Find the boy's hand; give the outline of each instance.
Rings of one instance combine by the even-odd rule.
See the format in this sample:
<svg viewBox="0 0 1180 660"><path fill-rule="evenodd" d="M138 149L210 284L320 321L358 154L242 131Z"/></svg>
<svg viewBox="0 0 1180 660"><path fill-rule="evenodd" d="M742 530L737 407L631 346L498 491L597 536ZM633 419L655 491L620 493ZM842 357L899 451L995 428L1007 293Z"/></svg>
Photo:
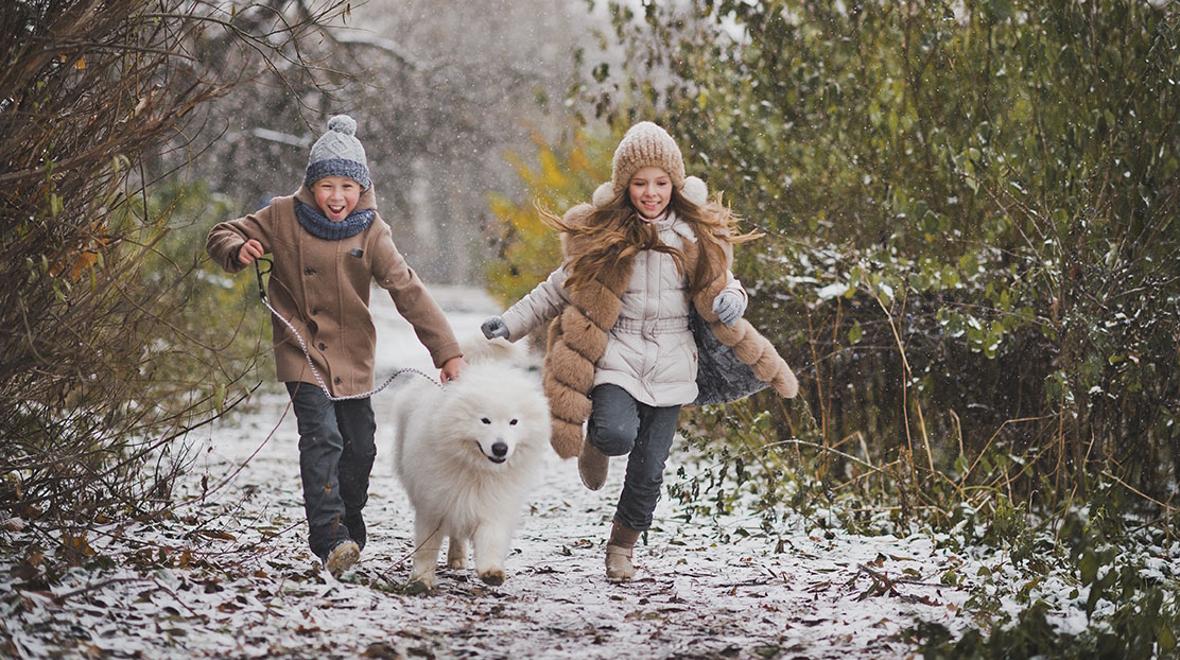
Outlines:
<svg viewBox="0 0 1180 660"><path fill-rule="evenodd" d="M255 239L249 239L241 247L237 256L238 261L243 265L250 265L255 259L264 255L264 249L260 242Z"/></svg>
<svg viewBox="0 0 1180 660"><path fill-rule="evenodd" d="M445 384L460 377L460 373L467 365L466 361L461 356L457 356L444 363L440 371L440 382Z"/></svg>

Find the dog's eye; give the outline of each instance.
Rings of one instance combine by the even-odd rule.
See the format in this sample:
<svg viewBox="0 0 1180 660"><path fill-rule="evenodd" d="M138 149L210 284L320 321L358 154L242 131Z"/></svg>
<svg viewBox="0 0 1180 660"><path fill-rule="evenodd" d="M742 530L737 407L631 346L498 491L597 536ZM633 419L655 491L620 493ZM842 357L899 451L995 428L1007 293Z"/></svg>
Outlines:
<svg viewBox="0 0 1180 660"><path fill-rule="evenodd" d="M481 419L481 422L485 424L491 424L491 420L488 418L485 417Z"/></svg>
<svg viewBox="0 0 1180 660"><path fill-rule="evenodd" d="M514 419L510 420L509 424L514 426L515 425L519 422L518 421L517 419Z"/></svg>

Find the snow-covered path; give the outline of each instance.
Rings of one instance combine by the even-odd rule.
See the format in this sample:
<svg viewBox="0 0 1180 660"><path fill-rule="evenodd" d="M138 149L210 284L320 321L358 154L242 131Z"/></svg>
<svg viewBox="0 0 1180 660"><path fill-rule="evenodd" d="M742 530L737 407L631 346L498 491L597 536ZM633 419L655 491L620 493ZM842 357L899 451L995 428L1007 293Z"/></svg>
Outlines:
<svg viewBox="0 0 1180 660"><path fill-rule="evenodd" d="M202 433L198 470L183 484L183 494L199 494L202 476L212 488L244 463L232 481L199 504L200 512L180 509L176 519L156 525L109 525L104 536L89 539L98 556L114 558L114 567L77 569L49 591L31 588L4 565L0 591L12 594L0 601L7 651L17 655L271 656L472 657L905 657L913 649L897 635L918 617L961 628L957 614L967 594L953 588L935 586L942 572L962 561L921 538L810 536L800 526L781 553L756 536L719 546L712 523L682 523L670 498L662 500L647 545L638 546L639 579L628 585L608 585L603 576L603 543L623 470L617 462L605 489L592 493L581 487L574 462L551 459L515 539L504 586L488 588L468 571L440 570L440 589L430 596L409 596L400 591L408 572L413 518L391 466L389 424L382 411L396 392L377 395L379 452L366 511L370 540L358 568L338 582L324 575L306 548L299 485L296 424L284 394L273 388L257 397L253 409ZM378 374L402 365L430 369L428 358L385 295L374 294L379 340ZM496 305L477 290L438 288L436 293L460 335L472 334ZM872 571L899 580L893 593L872 596Z"/></svg>

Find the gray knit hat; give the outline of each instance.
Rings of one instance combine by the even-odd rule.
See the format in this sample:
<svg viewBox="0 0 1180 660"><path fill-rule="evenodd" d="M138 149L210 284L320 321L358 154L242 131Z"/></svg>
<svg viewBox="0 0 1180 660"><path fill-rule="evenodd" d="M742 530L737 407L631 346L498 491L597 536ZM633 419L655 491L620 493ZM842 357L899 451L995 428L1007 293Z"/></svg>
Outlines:
<svg viewBox="0 0 1180 660"><path fill-rule="evenodd" d="M596 206L604 206L626 189L633 175L643 167L652 166L658 167L668 173L674 187L687 199L697 205L705 205L707 192L703 182L698 177L686 176L684 161L680 150L675 141L665 129L650 121L642 121L629 128L613 154L611 181L605 183L595 191L592 200Z"/></svg>
<svg viewBox="0 0 1180 660"><path fill-rule="evenodd" d="M364 148L355 136L356 122L349 115L337 115L330 118L327 123L328 130L315 142L310 151L304 185L309 188L318 180L328 176L341 176L356 180L365 191L371 186L371 182Z"/></svg>

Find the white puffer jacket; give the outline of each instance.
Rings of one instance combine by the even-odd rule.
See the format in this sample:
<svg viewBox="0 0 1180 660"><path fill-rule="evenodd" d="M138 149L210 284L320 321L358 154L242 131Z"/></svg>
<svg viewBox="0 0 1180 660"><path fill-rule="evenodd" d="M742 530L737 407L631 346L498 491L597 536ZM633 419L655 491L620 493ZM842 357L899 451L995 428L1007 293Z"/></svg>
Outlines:
<svg viewBox="0 0 1180 660"><path fill-rule="evenodd" d="M690 303L687 293L687 278L679 273L671 255L645 249L636 255L632 275L622 301L619 317L609 334L604 354L596 366L594 385L613 383L623 388L637 400L651 406L670 406L692 403L697 395L697 348L689 326ZM517 341L556 316L568 301L563 285L567 276L563 268L558 268L543 282L503 314L510 340ZM668 217L656 222L660 240L668 246L680 248L685 240L696 241L691 228L670 213ZM739 282L730 273L727 289L746 295Z"/></svg>

